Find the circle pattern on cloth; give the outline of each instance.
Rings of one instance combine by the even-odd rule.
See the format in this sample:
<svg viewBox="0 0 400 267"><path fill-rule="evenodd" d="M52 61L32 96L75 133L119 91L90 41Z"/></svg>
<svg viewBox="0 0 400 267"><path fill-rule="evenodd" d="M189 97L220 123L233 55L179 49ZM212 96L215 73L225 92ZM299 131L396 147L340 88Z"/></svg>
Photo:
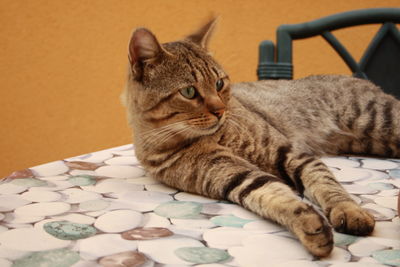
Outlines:
<svg viewBox="0 0 400 267"><path fill-rule="evenodd" d="M227 260L231 257L230 256L226 251L220 249L204 247L183 247L176 250L175 249L175 254L180 258L186 261L201 264L211 263L215 263Z"/></svg>
<svg viewBox="0 0 400 267"><path fill-rule="evenodd" d="M79 254L77 252L66 249L57 249L55 250L46 251L40 252L35 252L19 259L14 262L13 267L32 267L53 266L58 266L62 267L67 266L71 266L80 260Z"/></svg>
<svg viewBox="0 0 400 267"><path fill-rule="evenodd" d="M69 182L74 185L79 186L85 186L92 185L96 183L96 181L92 176L86 175L79 175L77 176L73 176L68 179Z"/></svg>
<svg viewBox="0 0 400 267"><path fill-rule="evenodd" d="M129 240L148 240L155 239L163 237L165 237L173 235L173 232L166 228L158 227L145 227L147 228L139 227L141 228L137 228L124 232L121 234L122 238Z"/></svg>
<svg viewBox="0 0 400 267"><path fill-rule="evenodd" d="M141 222L143 215L138 212L130 210L114 210L116 211L111 211L104 214L98 217L94 224L95 227L100 230L107 233L115 233L129 230L137 227Z"/></svg>
<svg viewBox="0 0 400 267"><path fill-rule="evenodd" d="M143 266L143 265L147 260L147 259L144 254L138 252L132 251L126 251L128 252L123 252L107 256L104 257L99 260L100 265L104 267L114 267L118 266L135 267Z"/></svg>
<svg viewBox="0 0 400 267"><path fill-rule="evenodd" d="M40 202L42 203L37 203L31 204L16 208L15 210L15 214L22 216L28 215L33 216L50 216L60 214L69 211L71 206L67 203L61 202Z"/></svg>
<svg viewBox="0 0 400 267"><path fill-rule="evenodd" d="M156 214L161 216L170 218L187 219L195 218L200 214L202 207L202 205L198 203L194 202L180 201L170 201L172 202L168 202L161 204L154 210Z"/></svg>
<svg viewBox="0 0 400 267"><path fill-rule="evenodd" d="M66 240L75 240L89 237L96 234L96 229L90 225L74 223L66 221L57 221L51 222L46 223L43 227L46 232L59 239Z"/></svg>
<svg viewBox="0 0 400 267"><path fill-rule="evenodd" d="M21 251L42 251L63 248L68 246L71 241L63 240L54 237L50 235L44 231L40 229L32 228L17 228L19 229L14 229L0 233L0 243L6 248Z"/></svg>

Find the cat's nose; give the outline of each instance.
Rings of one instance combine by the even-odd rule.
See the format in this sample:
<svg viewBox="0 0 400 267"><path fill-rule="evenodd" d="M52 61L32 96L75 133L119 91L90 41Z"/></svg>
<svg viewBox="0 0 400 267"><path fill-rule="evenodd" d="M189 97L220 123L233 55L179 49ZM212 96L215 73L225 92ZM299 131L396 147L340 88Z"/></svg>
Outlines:
<svg viewBox="0 0 400 267"><path fill-rule="evenodd" d="M222 117L225 111L226 106L225 105L218 96L211 96L206 99L206 107L209 112L214 115L219 119Z"/></svg>
<svg viewBox="0 0 400 267"><path fill-rule="evenodd" d="M219 119L221 119L221 118L223 115L225 111L225 109L221 108L223 109L214 110L210 112L214 115Z"/></svg>

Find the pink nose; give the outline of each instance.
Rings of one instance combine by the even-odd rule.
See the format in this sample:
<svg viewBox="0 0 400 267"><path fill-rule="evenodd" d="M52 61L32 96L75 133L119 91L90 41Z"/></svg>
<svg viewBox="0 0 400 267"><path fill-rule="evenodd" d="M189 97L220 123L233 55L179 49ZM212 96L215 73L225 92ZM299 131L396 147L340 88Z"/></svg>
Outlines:
<svg viewBox="0 0 400 267"><path fill-rule="evenodd" d="M219 119L223 116L225 109L217 109L219 110L214 110L210 112L217 117Z"/></svg>

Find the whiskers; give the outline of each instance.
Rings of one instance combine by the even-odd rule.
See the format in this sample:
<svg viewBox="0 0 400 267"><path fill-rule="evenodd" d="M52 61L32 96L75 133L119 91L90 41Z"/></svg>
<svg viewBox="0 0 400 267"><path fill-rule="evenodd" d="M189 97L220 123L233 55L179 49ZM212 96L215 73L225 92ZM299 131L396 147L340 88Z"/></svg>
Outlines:
<svg viewBox="0 0 400 267"><path fill-rule="evenodd" d="M175 137L179 135L189 131L192 127L184 121L177 122L153 129L140 133L142 144L144 150L153 150L157 147L161 147L170 141Z"/></svg>
<svg viewBox="0 0 400 267"><path fill-rule="evenodd" d="M214 134L219 129L221 125L226 123L238 136L247 130L243 125L243 120L249 119L245 117L228 111L226 113L226 121L220 124L218 123L212 123L209 118L203 116L187 119L156 128L149 128L149 125L145 125L140 122L137 125L141 126L142 131L135 132L140 139L140 143L143 150L154 151L155 149L163 147L170 142L176 143L184 140L173 140L178 136L182 137L182 139L186 139ZM143 131L145 128L149 129Z"/></svg>

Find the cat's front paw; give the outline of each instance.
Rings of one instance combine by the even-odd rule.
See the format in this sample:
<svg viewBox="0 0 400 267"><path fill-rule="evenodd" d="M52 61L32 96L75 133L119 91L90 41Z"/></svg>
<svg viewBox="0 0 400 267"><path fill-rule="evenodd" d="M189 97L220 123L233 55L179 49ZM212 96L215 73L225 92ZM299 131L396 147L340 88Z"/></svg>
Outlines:
<svg viewBox="0 0 400 267"><path fill-rule="evenodd" d="M295 210L295 214L297 218L293 226L293 231L299 238L302 244L306 247L309 252L315 256L320 257L324 257L329 255L333 248L333 236L331 227L328 224L325 219L310 206L306 205L304 207L300 207Z"/></svg>
<svg viewBox="0 0 400 267"><path fill-rule="evenodd" d="M373 231L375 223L374 217L355 203L351 202L341 202L334 207L330 209L327 215L332 225L336 231L353 235L358 235L362 236L370 234Z"/></svg>

